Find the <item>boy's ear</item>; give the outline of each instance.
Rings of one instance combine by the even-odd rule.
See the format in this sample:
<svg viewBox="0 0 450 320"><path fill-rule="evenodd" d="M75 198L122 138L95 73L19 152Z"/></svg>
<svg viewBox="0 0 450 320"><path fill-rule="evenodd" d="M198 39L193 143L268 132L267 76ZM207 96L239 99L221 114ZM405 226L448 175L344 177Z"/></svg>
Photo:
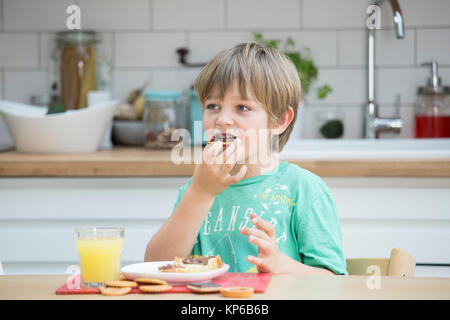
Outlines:
<svg viewBox="0 0 450 320"><path fill-rule="evenodd" d="M294 111L291 106L288 106L288 108L281 118L280 118L276 124L272 127L271 132L274 135L279 135L283 133L292 121L294 117Z"/></svg>

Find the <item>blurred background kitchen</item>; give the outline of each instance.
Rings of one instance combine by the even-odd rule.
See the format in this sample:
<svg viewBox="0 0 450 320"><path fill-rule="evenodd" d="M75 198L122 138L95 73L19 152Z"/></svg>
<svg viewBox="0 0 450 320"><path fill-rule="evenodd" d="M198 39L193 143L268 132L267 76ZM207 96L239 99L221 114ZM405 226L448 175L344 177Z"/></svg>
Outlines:
<svg viewBox="0 0 450 320"><path fill-rule="evenodd" d="M66 30L66 8L71 4L77 4L81 9L82 30L94 30L98 33L97 61L105 64L105 76L113 98L126 101L131 91L142 86L148 81L147 90L188 91L201 68L181 66L176 50L183 47L189 50L186 60L191 63L202 63L208 61L220 50L241 41L254 40L253 31L261 32L265 38L283 40L292 37L299 52L309 47L311 57L318 69L318 76L307 96L293 138L323 138L318 129L320 118L336 111L344 124L343 139L363 138L364 105L367 101L366 86L367 32L365 11L371 1L351 0L338 1L314 0L285 0L281 3L268 0L190 0L156 0L108 1L0 0L0 99L29 103L32 95L47 101L52 93L52 55L55 50L56 31ZM384 5L381 18L382 30L377 31L376 56L376 90L380 117L400 116L403 121L400 133L381 133L382 138L413 138L415 134L414 107L418 88L425 85L430 73L429 67L421 66L423 62L437 61L443 85L450 85L450 37L449 0L403 0L401 4L405 27L405 39L396 40L391 7ZM317 97L317 88L327 84L332 90L324 100ZM0 133L1 144L6 144L12 140L2 122Z"/></svg>
<svg viewBox="0 0 450 320"><path fill-rule="evenodd" d="M34 156L8 151L0 154L0 258L6 273L65 273L68 265L77 263L72 229L85 225L118 225L126 227L124 264L142 261L146 242L170 214L179 187L187 181L191 170L160 161L159 155L132 150L130 155L112 144L133 146L143 150L167 146L167 131L155 136L142 132L150 123L158 131L189 125L192 120L201 120L199 105L190 88L202 65L223 49L242 41L255 40L255 32L261 34L264 40L277 39L281 50L288 44L290 52L299 54L308 68L309 89L300 108L300 115L283 156L323 177L336 199L343 233L344 251L347 257L387 257L393 247L401 247L409 251L417 261L416 274L426 276L450 276L450 139L416 139L416 118L424 115L448 121L450 114L448 102L450 79L450 0L399 0L404 24L401 31L394 23L391 0L381 4L381 30L375 30L374 67L373 85L379 118L390 118L389 123L378 122L392 130L377 133L379 140L367 139L368 100L368 49L367 8L375 1L357 0L74 0L0 0L0 100L30 105L42 105L41 118L52 107L52 113L59 113L62 104L68 109L85 109L86 117L92 120L90 105L116 100L120 107L114 110L114 122L105 128L111 118L99 115L99 131L85 133L97 125L77 126L88 137L104 134L99 150L112 149L112 153L69 156ZM81 8L81 30L96 32L83 34L81 41L89 57L83 61L87 71L75 88L62 93L61 67L77 61L61 58L72 36L66 33L67 8L74 3ZM14 151L14 140L0 116L0 147ZM450 136L448 122L443 132L435 133L437 122L432 122L427 138L444 138ZM28 130L29 137L37 134L39 126L16 123L22 133ZM43 140L29 139L30 143L21 148L37 148ZM89 47L95 48L95 66L89 66L93 55ZM69 127L60 123L56 133ZM167 126L160 116L173 122ZM75 99L68 108L67 97ZM180 48L189 52L180 57ZM19 105L11 104L8 108L19 109ZM62 148L73 147L68 143L62 143ZM95 68L95 80L89 77ZM85 93L72 96L71 91ZM405 36L397 39L399 31ZM120 160L116 166L111 159Z"/></svg>

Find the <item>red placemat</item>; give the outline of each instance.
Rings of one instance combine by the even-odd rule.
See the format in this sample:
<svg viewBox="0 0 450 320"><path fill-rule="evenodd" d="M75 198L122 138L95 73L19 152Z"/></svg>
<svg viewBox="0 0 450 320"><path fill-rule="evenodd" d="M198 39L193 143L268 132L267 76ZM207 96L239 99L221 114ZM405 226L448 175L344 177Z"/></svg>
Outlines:
<svg viewBox="0 0 450 320"><path fill-rule="evenodd" d="M263 293L265 290L271 278L272 274L270 273L226 273L210 281L214 283L219 284L223 287L229 287L242 286L254 288L254 293ZM56 294L99 294L100 290L97 288L81 288L81 279L80 275L76 275L68 280L66 283L56 290ZM184 285L173 285L171 290L165 293L190 293L191 291ZM138 288L133 288L129 293L141 293Z"/></svg>

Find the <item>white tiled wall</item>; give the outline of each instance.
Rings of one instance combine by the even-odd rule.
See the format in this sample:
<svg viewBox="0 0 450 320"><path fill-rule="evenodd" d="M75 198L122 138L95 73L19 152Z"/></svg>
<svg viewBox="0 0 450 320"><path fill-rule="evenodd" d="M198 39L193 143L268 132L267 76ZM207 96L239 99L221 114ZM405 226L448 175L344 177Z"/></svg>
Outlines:
<svg viewBox="0 0 450 320"><path fill-rule="evenodd" d="M319 76L306 100L297 128L303 132L294 132L293 137L317 137L317 118L321 111L339 109L345 116L345 138L362 138L363 103L366 99L366 9L372 0L174 0L0 0L0 98L28 102L31 94L48 94L48 80L49 56L53 52L55 32L65 28L66 9L71 3L81 6L81 25L83 29L96 29L103 40L98 49L100 55L111 61L113 90L115 97L125 99L130 91L148 81L150 90L188 90L201 68L185 68L179 65L175 49L186 45L190 51L188 62L204 62L212 58L217 52L238 42L252 40L252 31L260 31L268 38L286 39L290 35L299 48L308 47L319 69ZM405 18L406 38L398 41L393 31L392 12L387 1L382 10L382 30L376 31L377 95L381 115L401 115L404 121L404 129L400 135L383 135L387 138L409 138L414 136L413 120L417 86L423 86L429 71L419 64L435 59L440 65L440 74L444 84L450 85L450 0L399 0ZM325 100L318 100L315 89L322 84L329 84L334 90ZM400 109L394 104L400 100Z"/></svg>

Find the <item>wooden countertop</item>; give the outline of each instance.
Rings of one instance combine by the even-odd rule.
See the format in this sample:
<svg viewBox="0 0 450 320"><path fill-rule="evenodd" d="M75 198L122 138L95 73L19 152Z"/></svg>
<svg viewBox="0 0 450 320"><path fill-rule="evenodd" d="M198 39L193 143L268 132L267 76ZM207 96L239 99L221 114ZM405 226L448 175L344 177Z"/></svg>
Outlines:
<svg viewBox="0 0 450 320"><path fill-rule="evenodd" d="M191 163L177 165L170 160L171 150L153 150L138 148L117 147L110 150L101 150L95 153L81 154L46 154L20 153L13 151L4 152L0 153L0 176L7 177L23 177L30 176L34 177L51 176L63 177L80 176L191 176L195 165ZM353 159L326 160L320 159L282 159L296 164L322 177L372 177L376 176L399 177L450 177L450 158L448 159L385 159L381 160Z"/></svg>
<svg viewBox="0 0 450 320"><path fill-rule="evenodd" d="M413 277L409 278L381 277L379 289L369 289L366 284L368 276L300 275L273 275L265 292L252 295L252 299L265 300L276 300L280 299L287 300L319 299L340 299L345 300L349 299L364 300L368 299L375 300L381 299L388 300L408 300L425 299L446 300L450 299L450 278L423 278ZM97 294L83 295L79 294L71 295L56 295L55 291L64 284L69 275L2 275L0 279L0 300L31 299L51 300L55 299L64 300L82 299L97 300L101 299L138 300L183 300L188 299L192 300L225 299L218 294L206 294L202 295L188 293L154 294L130 294L118 297L108 297Z"/></svg>

